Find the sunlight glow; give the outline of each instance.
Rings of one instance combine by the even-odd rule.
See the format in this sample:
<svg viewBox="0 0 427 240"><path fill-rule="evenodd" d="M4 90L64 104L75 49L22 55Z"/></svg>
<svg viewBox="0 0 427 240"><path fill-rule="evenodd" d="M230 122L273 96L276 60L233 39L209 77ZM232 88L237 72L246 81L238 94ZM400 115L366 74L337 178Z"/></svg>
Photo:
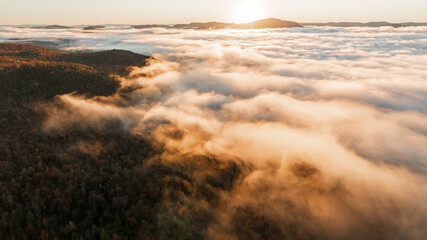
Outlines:
<svg viewBox="0 0 427 240"><path fill-rule="evenodd" d="M247 23L258 20L262 19L264 17L263 14L261 6L258 2L254 1L243 1L236 5L236 6L233 13L233 21L236 23Z"/></svg>

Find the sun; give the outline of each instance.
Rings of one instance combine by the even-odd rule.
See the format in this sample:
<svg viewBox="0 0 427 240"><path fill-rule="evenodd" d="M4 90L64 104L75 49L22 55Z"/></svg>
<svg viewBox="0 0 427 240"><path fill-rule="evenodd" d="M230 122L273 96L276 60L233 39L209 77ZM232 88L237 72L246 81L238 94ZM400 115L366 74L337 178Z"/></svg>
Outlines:
<svg viewBox="0 0 427 240"><path fill-rule="evenodd" d="M243 1L241 2L235 6L233 14L233 21L236 23L247 23L261 19L263 17L263 13L261 7L261 6L258 2L254 1Z"/></svg>

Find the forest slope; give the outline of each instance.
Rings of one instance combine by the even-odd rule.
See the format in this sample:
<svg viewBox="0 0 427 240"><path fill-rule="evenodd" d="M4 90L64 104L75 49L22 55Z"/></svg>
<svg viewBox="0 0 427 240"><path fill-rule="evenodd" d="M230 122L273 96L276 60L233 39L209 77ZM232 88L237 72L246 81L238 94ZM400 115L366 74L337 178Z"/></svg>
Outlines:
<svg viewBox="0 0 427 240"><path fill-rule="evenodd" d="M44 131L43 124L47 114L53 114L54 109L61 109L61 99L54 96L73 92L90 97L113 95L119 87L119 82L108 73L125 74L129 66L142 66L148 57L121 50L79 54L66 54L28 45L14 44L0 44L0 145L0 239L201 239L205 237L207 227L214 216L210 206L216 206L221 191L229 191L242 172L241 166L235 161L220 160L207 156L181 156L184 161L166 162L161 159L162 147L153 145L149 140L119 130L118 121L111 120L94 129L83 127L79 124L61 131Z"/></svg>

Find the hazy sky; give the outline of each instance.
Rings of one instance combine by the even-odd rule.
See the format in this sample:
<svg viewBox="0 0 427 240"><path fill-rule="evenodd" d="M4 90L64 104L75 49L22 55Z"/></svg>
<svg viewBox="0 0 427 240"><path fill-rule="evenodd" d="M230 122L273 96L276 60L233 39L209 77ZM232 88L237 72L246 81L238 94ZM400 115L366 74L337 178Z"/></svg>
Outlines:
<svg viewBox="0 0 427 240"><path fill-rule="evenodd" d="M115 23L147 24L154 23L185 23L195 21L243 21L252 18L274 17L289 20L304 22L349 21L383 21L395 22L410 21L427 22L427 0L246 0L149 0L44 0L0 0L0 24L88 24Z"/></svg>

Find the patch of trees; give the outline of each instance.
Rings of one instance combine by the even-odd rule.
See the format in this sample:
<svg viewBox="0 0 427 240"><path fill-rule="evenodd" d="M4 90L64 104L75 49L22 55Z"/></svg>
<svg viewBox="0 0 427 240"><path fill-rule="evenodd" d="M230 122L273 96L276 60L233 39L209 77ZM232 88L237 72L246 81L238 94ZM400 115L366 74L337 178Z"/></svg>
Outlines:
<svg viewBox="0 0 427 240"><path fill-rule="evenodd" d="M71 62L83 64L108 73L115 74L123 76L129 74L129 66L133 66L140 67L145 66L146 61L150 57L139 54L134 53L129 51L121 50L109 50L107 51L95 52L72 54L66 54L56 57L57 61Z"/></svg>
<svg viewBox="0 0 427 240"><path fill-rule="evenodd" d="M75 130L64 133L46 133L39 130L40 122L44 118L38 112L16 102L13 108L2 108L1 116L3 127L1 131L0 150L0 239L201 239L206 237L206 230L215 214L212 209L217 205L220 191L229 191L242 172L242 167L237 162L221 160L205 156L180 156L173 161L161 159L162 150L152 146L150 142L142 138L122 133L113 133Z"/></svg>
<svg viewBox="0 0 427 240"><path fill-rule="evenodd" d="M37 65L26 65L6 71L0 71L0 94L2 99L11 98L22 101L32 101L53 99L56 95L60 95L74 92L80 95L85 95L89 97L102 95L103 96L111 95L116 92L120 84L118 81L104 73L93 71L92 68L80 65L64 64L56 64L51 66Z"/></svg>

